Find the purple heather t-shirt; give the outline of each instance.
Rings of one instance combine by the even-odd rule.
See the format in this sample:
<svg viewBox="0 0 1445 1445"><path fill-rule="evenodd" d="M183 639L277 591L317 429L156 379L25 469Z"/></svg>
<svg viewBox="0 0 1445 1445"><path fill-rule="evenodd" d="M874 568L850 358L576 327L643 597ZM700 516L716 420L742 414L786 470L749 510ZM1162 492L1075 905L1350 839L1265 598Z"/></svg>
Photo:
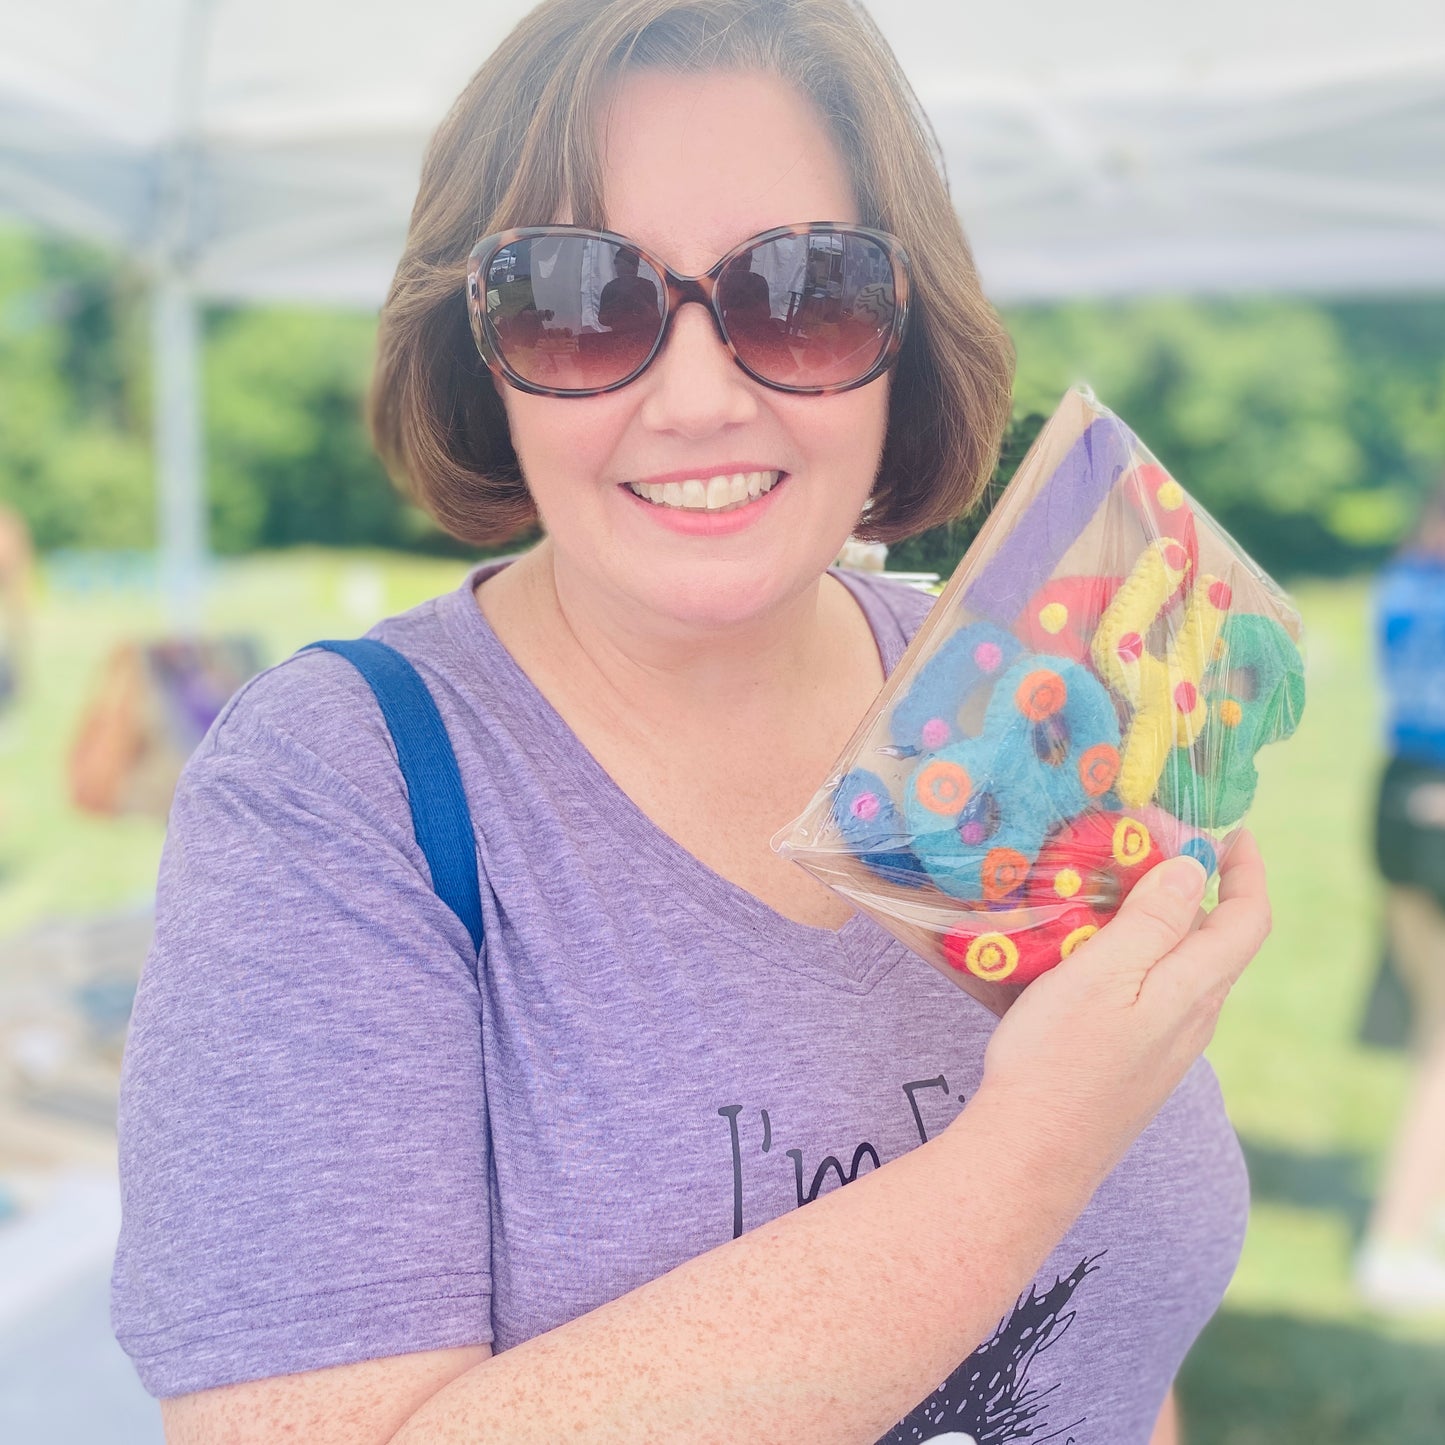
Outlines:
<svg viewBox="0 0 1445 1445"><path fill-rule="evenodd" d="M175 800L160 874L155 941L141 978L125 1059L120 1115L123 1222L113 1276L113 1325L147 1389L157 1397L396 1354L490 1341L500 1351L597 1307L705 1250L892 1160L945 1127L978 1087L993 1015L861 914L835 932L794 923L709 869L659 830L611 780L507 653L474 603L482 566L455 591L381 623L370 633L406 653L431 688L454 744L476 828L486 943L479 961L460 922L433 894L389 736L366 684L344 659L320 652L293 658L253 679L226 708L187 767ZM1211 1069L1200 1061L1106 1183L997 1331L886 1439L1143 1445L1178 1365L1220 1299L1240 1252L1248 1202L1245 1169ZM930 599L885 581L845 574L891 671Z"/></svg>

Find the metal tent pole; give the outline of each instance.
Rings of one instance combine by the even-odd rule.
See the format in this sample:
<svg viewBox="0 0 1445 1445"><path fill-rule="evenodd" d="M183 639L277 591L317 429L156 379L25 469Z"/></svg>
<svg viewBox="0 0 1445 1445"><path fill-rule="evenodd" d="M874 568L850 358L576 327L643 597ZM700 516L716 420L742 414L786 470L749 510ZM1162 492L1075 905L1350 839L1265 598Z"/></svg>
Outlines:
<svg viewBox="0 0 1445 1445"><path fill-rule="evenodd" d="M178 634L198 633L207 544L201 426L199 317L196 300L184 280L164 272L154 277L152 294L153 420L157 469L157 525L163 605L169 630Z"/></svg>
<svg viewBox="0 0 1445 1445"><path fill-rule="evenodd" d="M206 73L206 49L217 0L170 0L174 12L169 141L159 152L153 228L151 326L154 401L153 422L157 476L157 536L163 604L169 631L185 636L200 633L208 535L203 443L199 302L191 280L199 236L197 192L203 152L202 103Z"/></svg>

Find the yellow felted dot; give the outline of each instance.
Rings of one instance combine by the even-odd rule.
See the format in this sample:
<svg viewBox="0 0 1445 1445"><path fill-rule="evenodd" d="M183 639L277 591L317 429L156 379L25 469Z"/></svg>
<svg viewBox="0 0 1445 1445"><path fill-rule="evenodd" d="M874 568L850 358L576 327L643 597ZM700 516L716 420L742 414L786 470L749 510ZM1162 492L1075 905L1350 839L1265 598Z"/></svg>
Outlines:
<svg viewBox="0 0 1445 1445"><path fill-rule="evenodd" d="M1061 959L1069 957L1077 947L1098 932L1098 927L1094 925L1084 925L1074 930L1063 939L1060 948Z"/></svg>
<svg viewBox="0 0 1445 1445"><path fill-rule="evenodd" d="M1143 860L1149 853L1152 842L1147 828L1136 819L1125 817L1116 824L1112 840L1112 850L1115 860L1122 866L1131 866Z"/></svg>
<svg viewBox="0 0 1445 1445"><path fill-rule="evenodd" d="M1077 894L1082 885L1082 879L1079 873L1073 868L1063 868L1056 874L1054 882L1054 889L1057 895L1063 898L1070 898Z"/></svg>
<svg viewBox="0 0 1445 1445"><path fill-rule="evenodd" d="M996 981L1007 977L1016 969L1018 962L1018 948L1014 941L1003 933L985 933L974 939L966 951L965 960L968 969L977 976L987 980Z"/></svg>
<svg viewBox="0 0 1445 1445"><path fill-rule="evenodd" d="M1217 639L1214 645L1211 656L1211 661L1215 666L1222 662L1227 652L1227 644L1222 637Z"/></svg>
<svg viewBox="0 0 1445 1445"><path fill-rule="evenodd" d="M1055 636L1062 631L1069 621L1069 610L1062 602L1053 602L1044 606L1040 611L1038 617L1039 623L1045 632Z"/></svg>
<svg viewBox="0 0 1445 1445"><path fill-rule="evenodd" d="M1174 511L1184 504L1185 496L1182 487L1175 481L1171 479L1160 486L1156 494L1159 503L1165 510Z"/></svg>
<svg viewBox="0 0 1445 1445"><path fill-rule="evenodd" d="M1241 705L1233 699L1226 699L1218 704L1217 714L1221 724L1228 728L1233 728L1238 726L1242 720L1243 715Z"/></svg>

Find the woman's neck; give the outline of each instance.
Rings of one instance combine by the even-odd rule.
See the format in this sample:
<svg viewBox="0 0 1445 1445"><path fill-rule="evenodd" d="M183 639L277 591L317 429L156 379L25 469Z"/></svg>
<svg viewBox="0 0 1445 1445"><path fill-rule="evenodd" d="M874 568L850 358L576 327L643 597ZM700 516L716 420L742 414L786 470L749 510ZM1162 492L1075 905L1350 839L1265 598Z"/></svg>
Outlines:
<svg viewBox="0 0 1445 1445"><path fill-rule="evenodd" d="M600 595L589 579L574 577L545 540L477 589L478 604L494 630L545 696L565 695L574 707L583 706L600 722L650 742L673 740L682 729L690 738L713 737L732 745L753 738L756 746L830 694L833 681L857 668L859 632L868 633L868 624L848 591L827 575L764 615L703 627L641 611L622 598Z"/></svg>

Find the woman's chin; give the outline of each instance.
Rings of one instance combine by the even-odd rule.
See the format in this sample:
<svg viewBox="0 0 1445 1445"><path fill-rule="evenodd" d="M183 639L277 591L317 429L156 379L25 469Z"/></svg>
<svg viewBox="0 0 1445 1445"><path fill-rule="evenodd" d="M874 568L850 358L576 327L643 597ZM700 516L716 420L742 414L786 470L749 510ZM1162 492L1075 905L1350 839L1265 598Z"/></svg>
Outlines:
<svg viewBox="0 0 1445 1445"><path fill-rule="evenodd" d="M616 579L638 602L641 615L654 621L657 630L672 632L691 630L701 635L734 629L773 618L777 612L818 583L832 558L739 557L723 559L696 558L685 564L659 560L650 568Z"/></svg>

